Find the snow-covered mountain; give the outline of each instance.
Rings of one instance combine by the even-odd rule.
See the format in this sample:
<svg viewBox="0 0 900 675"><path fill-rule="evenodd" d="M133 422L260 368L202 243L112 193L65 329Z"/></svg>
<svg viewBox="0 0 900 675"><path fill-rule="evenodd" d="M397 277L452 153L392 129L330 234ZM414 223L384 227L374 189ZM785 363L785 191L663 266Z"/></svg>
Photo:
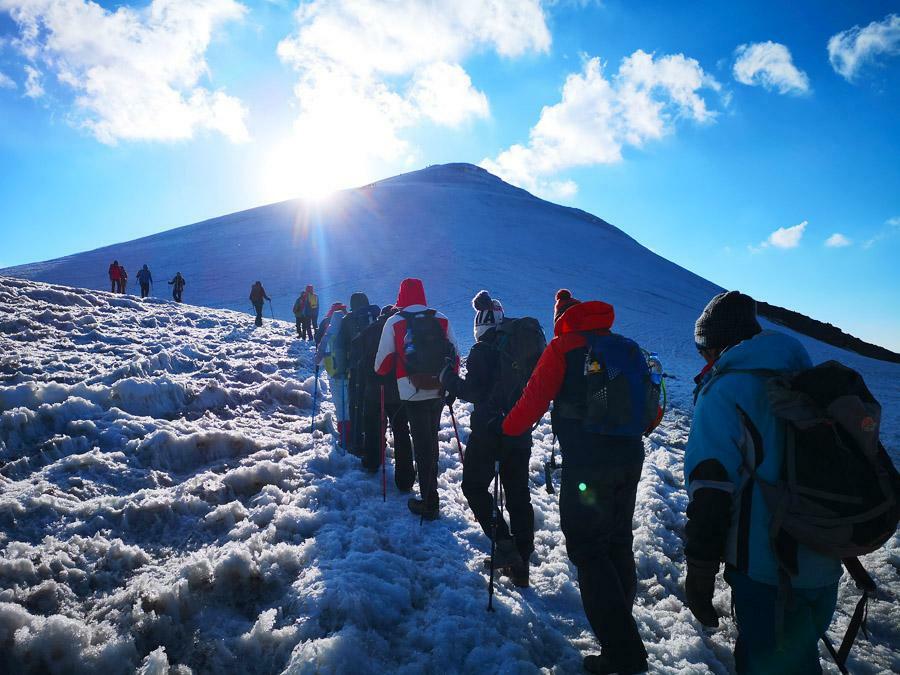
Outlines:
<svg viewBox="0 0 900 675"><path fill-rule="evenodd" d="M596 650L565 551L556 498L545 491L543 469L552 441L548 418L537 428L530 470L537 528L530 590L498 582L494 613L486 613L486 580L480 564L489 549L461 494L461 468L449 416L445 412L440 433L441 520L422 525L410 515L388 469L386 501L382 501L381 478L363 472L357 460L334 449L327 377L318 382L323 399L311 433L312 351L294 338L291 323L269 322L259 330L235 313L0 277L0 673L145 673L565 673L580 672L581 653ZM655 673L731 673L732 621L711 634L700 628L682 602L684 508L683 451L690 424L689 408L676 404L645 444L647 455L637 500L635 547L640 582L635 615ZM897 572L899 538L865 560L880 586L882 601L870 606L868 640L861 636L850 658L851 673L896 672L900 663L900 632L893 606L900 594ZM861 359L858 363L881 396L893 386L899 367ZM844 579L831 637L842 635L859 593ZM728 614L729 592L720 577L714 603L722 615ZM469 408L455 404L464 446L468 436ZM896 424L896 400L888 413Z"/></svg>

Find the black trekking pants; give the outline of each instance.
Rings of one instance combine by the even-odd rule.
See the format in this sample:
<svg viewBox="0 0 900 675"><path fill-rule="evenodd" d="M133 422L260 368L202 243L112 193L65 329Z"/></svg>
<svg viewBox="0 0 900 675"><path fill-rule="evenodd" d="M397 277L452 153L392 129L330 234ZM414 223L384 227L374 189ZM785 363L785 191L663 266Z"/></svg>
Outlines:
<svg viewBox="0 0 900 675"><path fill-rule="evenodd" d="M634 559L632 522L642 462L623 465L596 465L586 469L568 466L564 458L560 496L561 526L566 539L568 557L577 568L579 587L586 616L602 648L602 652L614 663L624 667L641 662L647 655L632 614L632 609L637 587L637 579Z"/></svg>
<svg viewBox="0 0 900 675"><path fill-rule="evenodd" d="M150 287L149 283L141 283L140 285L141 297L142 298L149 297Z"/></svg>
<svg viewBox="0 0 900 675"><path fill-rule="evenodd" d="M300 320L301 322L301 328L302 332L301 337L307 340L314 340L314 319L311 317L304 317Z"/></svg>
<svg viewBox="0 0 900 675"><path fill-rule="evenodd" d="M406 404L421 498L425 503L426 508L433 509L439 506L437 487L438 433L444 400L440 398L421 401L407 401Z"/></svg>
<svg viewBox="0 0 900 675"><path fill-rule="evenodd" d="M263 307L263 303L262 302L258 303L253 303L256 312L255 325L258 326L262 326L263 322L262 317Z"/></svg>
<svg viewBox="0 0 900 675"><path fill-rule="evenodd" d="M366 421L364 417L365 411L365 384L362 371L357 368L351 368L349 372L348 389L348 404L349 418L351 422L350 430L349 449L351 453L364 458L364 435ZM375 413L375 421L380 413L380 411ZM375 466L381 465L379 461Z"/></svg>
<svg viewBox="0 0 900 675"><path fill-rule="evenodd" d="M472 511L488 538L492 537L493 521L493 485L496 459L500 459L500 478L504 493L505 505L510 521L509 527L501 514L497 522L497 541L513 539L520 554L526 562L534 549L534 514L529 486L529 466L531 449L530 436L525 442L507 437L502 437L486 429L475 428L470 435L466 449L462 483L462 490Z"/></svg>
<svg viewBox="0 0 900 675"><path fill-rule="evenodd" d="M300 318L296 318L296 327L298 338L303 339L303 324L304 320Z"/></svg>
<svg viewBox="0 0 900 675"><path fill-rule="evenodd" d="M403 492L411 491L415 481L415 470L413 460L412 444L406 405L397 400L393 402L386 402L385 407L387 421L392 434L395 469L395 483L398 489ZM378 406L380 407L380 392Z"/></svg>
<svg viewBox="0 0 900 675"><path fill-rule="evenodd" d="M182 301L182 289L177 288L173 288L173 298L175 302L181 303Z"/></svg>

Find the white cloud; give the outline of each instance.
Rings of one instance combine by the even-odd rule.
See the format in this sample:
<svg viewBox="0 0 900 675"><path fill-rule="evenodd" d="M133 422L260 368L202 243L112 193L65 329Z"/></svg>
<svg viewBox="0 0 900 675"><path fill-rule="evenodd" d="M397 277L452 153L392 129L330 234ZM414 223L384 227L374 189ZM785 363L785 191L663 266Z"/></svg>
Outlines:
<svg viewBox="0 0 900 675"><path fill-rule="evenodd" d="M26 74L25 91L25 96L34 99L43 97L45 93L42 82L42 74L35 68L27 64L24 68Z"/></svg>
<svg viewBox="0 0 900 675"><path fill-rule="evenodd" d="M470 117L489 117L489 104L485 94L475 89L468 74L461 66L439 62L420 69L414 77L408 99L422 114L438 124L453 127L458 126Z"/></svg>
<svg viewBox="0 0 900 675"><path fill-rule="evenodd" d="M741 45L736 50L736 60L733 67L734 78L740 83L751 86L760 85L769 90L776 90L782 94L792 93L804 94L809 92L809 80L806 73L796 67L793 63L791 53L785 45L768 41L767 42Z"/></svg>
<svg viewBox="0 0 900 675"><path fill-rule="evenodd" d="M770 234L768 238L757 247L749 246L751 252L759 252L764 249L771 247L782 249L790 249L797 248L808 225L808 221L804 221L795 226L779 228Z"/></svg>
<svg viewBox="0 0 900 675"><path fill-rule="evenodd" d="M830 37L827 47L830 61L835 71L849 81L853 80L862 66L868 62L874 61L880 55L890 56L900 54L900 15L890 14L880 22L874 21L863 28L857 26Z"/></svg>
<svg viewBox="0 0 900 675"><path fill-rule="evenodd" d="M539 0L456 0L452 2L403 0L387 3L374 0L315 0L301 4L295 13L296 31L277 45L281 60L295 69L299 77L294 90L299 110L290 142L305 149L306 168L297 163L297 179L315 170L317 180L323 179L321 167L332 152L344 152L344 165L360 166L372 162L394 162L408 159L414 151L401 135L403 131L424 121L455 128L468 120L489 116L488 97L476 88L460 63L474 53L491 49L505 58L549 50L551 38Z"/></svg>
<svg viewBox="0 0 900 675"><path fill-rule="evenodd" d="M154 0L143 8L120 7L113 12L86 0L0 0L0 10L8 10L20 31L12 45L30 61L25 95L40 96L40 72L54 75L57 81L75 93L73 120L105 144L123 140L174 140L191 138L196 130L215 130L236 142L249 138L245 123L246 111L241 101L219 90L210 90L199 83L210 72L204 57L215 29L225 22L241 19L247 9L234 0Z"/></svg>
<svg viewBox="0 0 900 675"><path fill-rule="evenodd" d="M703 123L713 120L716 113L708 109L706 102L699 92L704 88L719 91L720 85L702 69L697 61L679 54L660 57L639 50L623 60L617 73L608 79L598 58L587 59L581 72L569 74L564 85L560 103L542 108L538 123L531 129L527 145L515 144L492 159L484 159L481 166L512 183L546 196L561 197L572 196L577 186L571 181L558 182L552 179L553 175L568 168L620 162L624 146L641 147L646 141L658 139L671 132L677 119L688 119Z"/></svg>
<svg viewBox="0 0 900 675"><path fill-rule="evenodd" d="M880 231L862 244L863 248L869 249L881 241L889 238L900 233L900 216L895 216L887 219Z"/></svg>
<svg viewBox="0 0 900 675"><path fill-rule="evenodd" d="M2 72L0 72L0 89L16 89L17 87L16 83L8 76Z"/></svg>
<svg viewBox="0 0 900 675"><path fill-rule="evenodd" d="M852 242L844 235L840 233L833 233L825 242L825 246L832 248L840 248L850 246Z"/></svg>

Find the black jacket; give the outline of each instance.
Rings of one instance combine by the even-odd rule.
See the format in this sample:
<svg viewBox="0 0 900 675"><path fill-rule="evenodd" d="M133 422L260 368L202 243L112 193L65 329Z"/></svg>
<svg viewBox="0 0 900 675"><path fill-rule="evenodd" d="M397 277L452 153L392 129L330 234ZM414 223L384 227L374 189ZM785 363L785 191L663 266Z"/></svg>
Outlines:
<svg viewBox="0 0 900 675"><path fill-rule="evenodd" d="M499 373L499 355L497 343L498 335L496 330L492 329L485 332L473 346L466 360L467 373L465 379L458 377L453 378L448 389L449 394L465 401L473 403L474 409L470 419L472 430L486 430L493 419L504 416L508 411L504 410L497 391L497 380ZM531 435L530 431L517 438L530 442Z"/></svg>
<svg viewBox="0 0 900 675"><path fill-rule="evenodd" d="M368 399L373 401L380 396L380 388L384 385L385 395L385 405L391 405L400 403L400 397L396 375L392 372L380 377L374 370L375 360L383 329L388 316L381 316L373 323L368 326L352 341L352 356L358 356L360 365L359 370L364 379L364 396Z"/></svg>

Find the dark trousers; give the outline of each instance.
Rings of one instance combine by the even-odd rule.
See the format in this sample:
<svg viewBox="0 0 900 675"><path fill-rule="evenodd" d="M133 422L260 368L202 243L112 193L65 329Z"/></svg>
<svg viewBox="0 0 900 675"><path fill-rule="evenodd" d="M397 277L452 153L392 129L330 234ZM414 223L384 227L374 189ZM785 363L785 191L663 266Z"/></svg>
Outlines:
<svg viewBox="0 0 900 675"><path fill-rule="evenodd" d="M149 283L141 283L140 285L141 297L142 298L148 297L150 292L150 287Z"/></svg>
<svg viewBox="0 0 900 675"><path fill-rule="evenodd" d="M501 514L496 523L497 540L514 539L519 552L526 561L534 549L534 514L529 486L530 438L525 442L499 436L485 429L475 428L470 435L466 449L462 483L462 490L472 511L485 533L490 539L493 529L493 484L495 472L495 460L500 460L500 479L504 492L505 506L510 518L509 526Z"/></svg>
<svg viewBox="0 0 900 675"><path fill-rule="evenodd" d="M606 656L615 664L626 666L642 662L647 655L632 614L632 609L637 587L637 577L632 547L633 543L632 521L642 462L615 466L597 465L583 469L566 464L564 453L560 499L561 526L565 536L568 557L577 568L579 587L586 616Z"/></svg>
<svg viewBox="0 0 900 675"><path fill-rule="evenodd" d="M118 291L119 283L118 279L111 279L111 292L113 293L117 293Z"/></svg>
<svg viewBox="0 0 900 675"><path fill-rule="evenodd" d="M255 325L258 326L262 326L263 322L262 318L263 304L262 302L258 303L253 303L256 312Z"/></svg>
<svg viewBox="0 0 900 675"><path fill-rule="evenodd" d="M301 320L301 338L308 340L314 340L314 321L312 317L303 317Z"/></svg>
<svg viewBox="0 0 900 675"><path fill-rule="evenodd" d="M182 289L178 288L173 288L173 298L176 302L180 303L182 300Z"/></svg>
<svg viewBox="0 0 900 675"><path fill-rule="evenodd" d="M438 432L440 424L441 413L444 403L442 398L420 401L406 401L406 405L419 484L420 494L427 508L437 508L439 504L437 488Z"/></svg>
<svg viewBox="0 0 900 675"><path fill-rule="evenodd" d="M407 492L411 490L415 481L415 470L413 460L412 444L406 405L397 400L393 402L386 402L385 407L387 421L392 433L395 468L395 484L400 491ZM380 441L379 443L379 462L380 460Z"/></svg>
<svg viewBox="0 0 900 675"><path fill-rule="evenodd" d="M837 584L817 589L793 589L785 607L782 639L779 645L775 624L778 599L778 587L758 582L728 566L724 577L731 587L738 633L734 651L736 672L740 675L752 675L773 673L786 674L814 674L822 672L818 650L818 641L829 627L835 610L837 597Z"/></svg>
<svg viewBox="0 0 900 675"><path fill-rule="evenodd" d="M365 384L361 370L357 368L352 368L349 373L348 388L348 400L349 418L351 422L351 436L349 440L349 448L350 452L365 459L364 443L365 421ZM374 419L376 424L380 412L376 412ZM380 462L374 466L379 466ZM380 409L380 400L378 403Z"/></svg>
<svg viewBox="0 0 900 675"><path fill-rule="evenodd" d="M303 318L296 318L296 327L298 338L303 339Z"/></svg>
<svg viewBox="0 0 900 675"><path fill-rule="evenodd" d="M315 322L312 317L304 317L300 319L301 335L301 339L314 340L314 330Z"/></svg>

